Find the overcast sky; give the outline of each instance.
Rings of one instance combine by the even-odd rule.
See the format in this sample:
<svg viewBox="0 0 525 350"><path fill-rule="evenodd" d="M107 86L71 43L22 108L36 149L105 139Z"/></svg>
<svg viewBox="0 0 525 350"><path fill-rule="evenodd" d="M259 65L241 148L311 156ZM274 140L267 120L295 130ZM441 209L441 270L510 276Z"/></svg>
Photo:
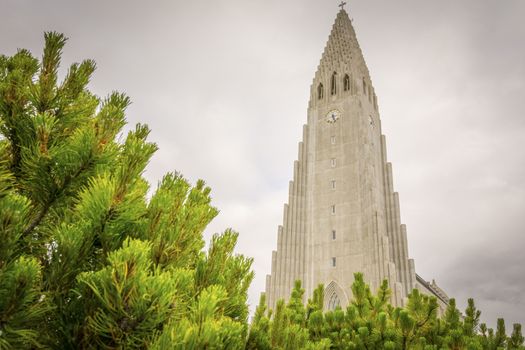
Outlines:
<svg viewBox="0 0 525 350"><path fill-rule="evenodd" d="M41 57L44 30L57 30L70 38L63 56L64 66L91 57L99 64L89 88L102 97L114 90L125 92L134 100L128 111L129 125L144 121L152 128L151 139L160 146L145 175L154 185L165 172L178 170L193 182L202 177L213 189L214 204L222 211L206 231L207 237L230 226L241 233L237 251L254 258L255 280L250 290L250 304L256 304L270 268L271 251L276 248L277 227L280 223L306 114L309 88L338 9L336 0L288 0L142 1L0 0L0 53L12 54L21 46ZM467 297L475 298L485 321L494 326L496 317L505 317L509 330L512 322L525 322L525 0L459 0L431 1L411 0L349 1L348 8L378 96L383 130L386 135L389 160L393 163L394 185L400 196L402 221L407 225L410 256L415 259L417 273L428 280L433 279L463 307Z"/></svg>

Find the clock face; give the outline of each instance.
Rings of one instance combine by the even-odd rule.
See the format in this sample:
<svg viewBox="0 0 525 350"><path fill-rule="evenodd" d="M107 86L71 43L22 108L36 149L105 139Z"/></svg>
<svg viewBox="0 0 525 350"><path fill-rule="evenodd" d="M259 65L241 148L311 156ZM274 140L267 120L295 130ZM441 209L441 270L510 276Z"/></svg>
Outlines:
<svg viewBox="0 0 525 350"><path fill-rule="evenodd" d="M334 109L327 113L326 117L326 121L329 123L334 123L339 119L341 114L338 110Z"/></svg>

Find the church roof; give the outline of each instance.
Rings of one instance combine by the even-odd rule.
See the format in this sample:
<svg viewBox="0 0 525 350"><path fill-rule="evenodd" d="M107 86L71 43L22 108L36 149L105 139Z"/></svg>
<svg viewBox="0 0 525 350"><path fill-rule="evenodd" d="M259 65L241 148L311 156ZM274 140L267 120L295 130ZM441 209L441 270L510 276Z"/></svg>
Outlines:
<svg viewBox="0 0 525 350"><path fill-rule="evenodd" d="M368 70L365 63L362 52L356 37L352 22L346 11L343 9L338 12L320 62L316 76L320 73L323 75L329 74L342 68L360 71L364 75L368 77Z"/></svg>

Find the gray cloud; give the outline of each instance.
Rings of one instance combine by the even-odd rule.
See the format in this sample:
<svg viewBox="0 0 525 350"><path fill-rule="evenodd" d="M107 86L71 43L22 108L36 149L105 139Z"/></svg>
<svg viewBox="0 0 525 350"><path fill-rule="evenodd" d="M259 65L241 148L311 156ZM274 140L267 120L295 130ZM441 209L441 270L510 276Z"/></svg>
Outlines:
<svg viewBox="0 0 525 350"><path fill-rule="evenodd" d="M238 252L255 257L256 278L250 291L250 301L253 305L264 288L264 276L270 272L271 249L275 249L277 227L280 221L306 112L309 87L337 11L336 2L259 0L255 1L223 0L210 2L156 1L154 5L141 1L31 1L3 0L0 24L0 53L12 54L20 46L41 54L43 30L58 30L71 38L64 55L64 64L94 57L99 67L90 86L101 97L114 89L128 93L134 101L128 113L129 123L147 122L152 129L151 138L161 146L146 174L153 184L167 171L179 170L192 180L204 178L213 189L214 203L222 212L207 230L207 236L231 226L241 232ZM400 193L402 218L408 227L410 255L415 258L417 272L427 279L435 278L449 294L464 302L467 297L474 297L490 325L501 315L511 322L525 322L524 238L525 182L525 98L525 23L522 19L525 4L522 0L400 1L375 0L349 3L349 10L379 98L383 131L387 136L389 158L394 166L394 185Z"/></svg>

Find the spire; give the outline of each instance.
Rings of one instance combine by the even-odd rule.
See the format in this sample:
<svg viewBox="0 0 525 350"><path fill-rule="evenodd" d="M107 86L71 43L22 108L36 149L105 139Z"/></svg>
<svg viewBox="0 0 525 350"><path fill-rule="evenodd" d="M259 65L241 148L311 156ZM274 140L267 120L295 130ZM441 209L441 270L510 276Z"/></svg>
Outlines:
<svg viewBox="0 0 525 350"><path fill-rule="evenodd" d="M347 13L342 7L347 3L343 2L339 5L341 9L338 13L334 23L327 43L323 52L316 76L330 74L334 71L340 71L344 70L349 71L359 71L363 75L368 76L368 71L353 27L352 22Z"/></svg>

